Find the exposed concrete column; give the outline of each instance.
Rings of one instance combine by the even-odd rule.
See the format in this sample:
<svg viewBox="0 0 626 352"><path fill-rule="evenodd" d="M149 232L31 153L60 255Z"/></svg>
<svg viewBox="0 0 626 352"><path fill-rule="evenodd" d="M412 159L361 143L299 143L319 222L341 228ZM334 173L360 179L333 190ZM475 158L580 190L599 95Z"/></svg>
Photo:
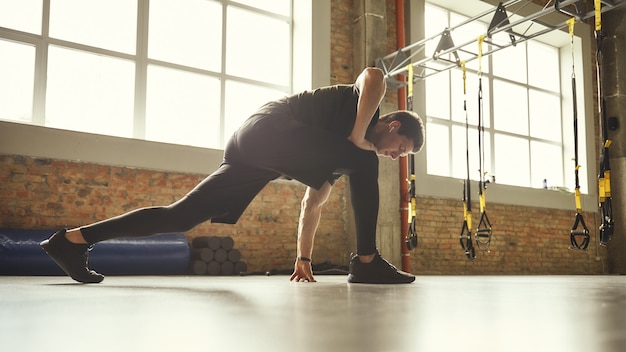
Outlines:
<svg viewBox="0 0 626 352"><path fill-rule="evenodd" d="M614 130L609 130L608 134L612 142L610 149L611 181L612 203L615 228L613 238L608 244L609 273L620 274L626 274L626 156L626 60L626 22L622 20L626 15L626 9L622 7L603 14L602 26L604 37L602 48L603 60L602 65L604 82L603 86L606 103L606 113L609 118L613 117L617 119L618 127Z"/></svg>
<svg viewBox="0 0 626 352"><path fill-rule="evenodd" d="M354 24L353 28L354 48L353 58L354 64L354 78L366 67L375 65L375 60L388 54L387 50L387 29L386 2L378 0L353 0L353 14ZM399 267L400 261L400 246L399 235L401 231L400 227L399 204L399 169L397 161L392 161L381 157L379 170L380 176L379 180L380 190L380 207L378 219L377 238L377 243L382 255ZM380 113L385 113L397 109L396 104L382 104Z"/></svg>
<svg viewBox="0 0 626 352"><path fill-rule="evenodd" d="M353 30L354 46L353 57L354 63L355 77L361 72L364 67L370 66L374 66L376 59L387 55L387 34L386 5L385 1L375 0L353 0L353 18L354 25Z"/></svg>

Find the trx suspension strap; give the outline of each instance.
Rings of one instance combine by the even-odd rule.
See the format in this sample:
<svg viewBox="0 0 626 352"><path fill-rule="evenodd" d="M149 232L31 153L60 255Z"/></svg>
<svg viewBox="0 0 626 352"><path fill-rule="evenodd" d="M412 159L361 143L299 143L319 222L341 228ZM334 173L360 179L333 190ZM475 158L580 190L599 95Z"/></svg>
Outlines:
<svg viewBox="0 0 626 352"><path fill-rule="evenodd" d="M409 195L410 200L409 205L409 223L408 230L405 241L406 245L409 250L415 249L418 244L418 240L416 228L416 198L415 175L415 168L414 155L409 153L408 157ZM407 110L412 111L413 109L413 67L411 63L407 67L408 72L407 74L408 78L407 97Z"/></svg>
<svg viewBox="0 0 626 352"><path fill-rule="evenodd" d="M607 242L611 239L614 229L614 223L612 213L611 196L609 150L612 141L608 138L606 109L606 102L604 98L602 62L602 41L603 37L601 19L601 0L594 0L595 18L596 56L597 91L600 130L601 134L600 139L603 144L600 151L599 180L599 205L601 212L602 222L599 229L600 235L600 244L606 246Z"/></svg>
<svg viewBox="0 0 626 352"><path fill-rule="evenodd" d="M577 110L576 87L576 81L574 63L574 43L573 39L574 33L574 26L576 19L573 17L566 22L569 28L569 32L571 44L572 58L572 76L573 118L574 144L575 182L575 201L576 209L575 220L570 232L571 249L587 250L590 240L589 231L581 214L582 212L579 178L579 170L580 166L578 162L578 117Z"/></svg>
<svg viewBox="0 0 626 352"><path fill-rule="evenodd" d="M463 191L464 219L459 240L462 248L465 252L466 255L469 260L475 259L475 250L473 246L472 235L471 189L470 184L469 161L469 127L466 100L466 70L465 61L461 61L460 64L462 69L463 81L464 103L464 107L466 126L466 155L467 175L464 181Z"/></svg>
<svg viewBox="0 0 626 352"><path fill-rule="evenodd" d="M482 90L482 47L484 39L482 34L478 39L478 66L479 64L478 75L479 84L478 91L478 137L479 159L479 171L480 177L478 185L479 189L480 219L476 231L475 238L478 248L484 251L489 251L489 247L492 239L492 227L486 212L486 191L487 181L485 180L484 163L484 124Z"/></svg>

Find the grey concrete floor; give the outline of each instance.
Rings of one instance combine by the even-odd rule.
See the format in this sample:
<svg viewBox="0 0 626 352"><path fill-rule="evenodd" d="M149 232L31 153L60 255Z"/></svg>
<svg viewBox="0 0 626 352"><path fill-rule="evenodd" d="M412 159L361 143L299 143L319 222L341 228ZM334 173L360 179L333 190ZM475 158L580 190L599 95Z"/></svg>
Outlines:
<svg viewBox="0 0 626 352"><path fill-rule="evenodd" d="M295 352L318 351L464 351L529 351L533 352L548 351L626 351L626 276L418 276L415 283L407 285L367 285L347 284L345 276L317 276L318 283L291 283L286 276L219 277L179 276L108 276L102 284L87 285L77 284L65 277L16 277L0 276L0 351L230 351L286 351Z"/></svg>

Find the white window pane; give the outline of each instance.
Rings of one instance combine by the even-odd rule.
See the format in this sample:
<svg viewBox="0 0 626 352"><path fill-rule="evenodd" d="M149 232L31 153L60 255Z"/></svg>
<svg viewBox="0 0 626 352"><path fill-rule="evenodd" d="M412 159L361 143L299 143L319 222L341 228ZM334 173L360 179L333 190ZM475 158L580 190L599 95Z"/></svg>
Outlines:
<svg viewBox="0 0 626 352"><path fill-rule="evenodd" d="M221 65L222 29L222 7L220 3L201 0L185 1L183 7L180 1L172 0L150 1L149 36L148 54L150 58L219 72Z"/></svg>
<svg viewBox="0 0 626 352"><path fill-rule="evenodd" d="M562 138L560 99L556 95L529 89L529 106L530 128L531 136L538 138L545 139L557 142L561 142Z"/></svg>
<svg viewBox="0 0 626 352"><path fill-rule="evenodd" d="M106 0L95 1L73 0L50 0L50 33L51 37L97 47L131 54L135 54L137 7L137 2L130 0Z"/></svg>
<svg viewBox="0 0 626 352"><path fill-rule="evenodd" d="M126 137L132 137L134 101L134 62L51 46L49 52L45 126L88 132Z"/></svg>
<svg viewBox="0 0 626 352"><path fill-rule="evenodd" d="M430 37L435 35L439 33L445 29L448 25L448 16L446 11L438 7L427 4L425 6L425 17L424 21L425 37ZM428 42L426 46L426 55L432 55L439 41L439 37L433 40Z"/></svg>
<svg viewBox="0 0 626 352"><path fill-rule="evenodd" d="M450 120L450 91L449 72L445 72L428 77L425 83L426 89L426 112L427 116L436 118Z"/></svg>
<svg viewBox="0 0 626 352"><path fill-rule="evenodd" d="M470 125L477 125L479 113L478 106L479 79L477 75L468 73L466 77L467 92L465 99L463 93L463 82L461 70L451 70L452 78L452 120L460 122L464 124L465 120L464 99L466 100L468 118ZM488 128L490 125L489 80L483 77L481 82L482 88L482 102L483 126Z"/></svg>
<svg viewBox="0 0 626 352"><path fill-rule="evenodd" d="M220 148L220 86L219 80L207 76L150 65L148 71L146 107L146 139L172 143L213 148Z"/></svg>
<svg viewBox="0 0 626 352"><path fill-rule="evenodd" d="M232 81L226 81L225 110L225 128L224 135L226 139L249 117L258 110L258 108L270 101L278 99L287 95L287 93L268 88Z"/></svg>
<svg viewBox="0 0 626 352"><path fill-rule="evenodd" d="M530 168L529 147L527 139L509 136L500 134L495 134L495 162L496 168L495 173L496 183L526 187L530 187Z"/></svg>
<svg viewBox="0 0 626 352"><path fill-rule="evenodd" d="M291 0L235 0L236 2L250 6L255 7L259 9L271 12L286 16L290 15L291 7Z"/></svg>
<svg viewBox="0 0 626 352"><path fill-rule="evenodd" d="M42 8L42 0L0 0L0 27L4 27L26 32L37 34L41 34Z"/></svg>
<svg viewBox="0 0 626 352"><path fill-rule="evenodd" d="M466 139L466 130L465 126L452 126L452 146L453 150L452 159L452 176L458 178L467 178ZM479 180L480 176L479 169L480 169L479 158L478 131L475 126L470 126L468 133L469 157L469 164L470 178L474 180ZM484 158L483 172L491 173L491 154L490 152L491 146L489 134L485 132L482 143L483 146Z"/></svg>
<svg viewBox="0 0 626 352"><path fill-rule="evenodd" d="M527 83L526 54L525 43L519 43L515 46L510 46L501 50L494 52L491 57L493 68L493 74L497 76L523 83Z"/></svg>
<svg viewBox="0 0 626 352"><path fill-rule="evenodd" d="M528 41L528 71L529 84L552 91L558 92L560 87L559 56L558 49L536 41Z"/></svg>
<svg viewBox="0 0 626 352"><path fill-rule="evenodd" d="M449 14L448 11L439 7L426 4L425 9L425 19L424 23L425 27L425 37L428 38L435 37L426 42L424 46L424 54L428 57L432 57L437 49L442 37L442 33L445 29L450 27L448 18ZM427 74L431 74L438 70L443 70L449 67L451 63L447 61L437 60L432 60L425 65L429 68L426 72ZM455 60L454 54L447 54L441 57L447 60ZM455 45L458 44L455 38L456 34L450 33Z"/></svg>
<svg viewBox="0 0 626 352"><path fill-rule="evenodd" d="M527 89L523 86L518 85L494 79L493 83L494 87L493 97L494 115L494 123L497 130L505 131L522 135L528 135L528 116Z"/></svg>
<svg viewBox="0 0 626 352"><path fill-rule="evenodd" d="M531 187L536 188L542 188L544 179L546 180L548 187L559 187L564 186L563 173L563 159L561 146L534 141L531 141Z"/></svg>
<svg viewBox="0 0 626 352"><path fill-rule="evenodd" d="M32 119L32 108L34 81L35 59L35 48L31 46L0 40L0 56L2 64L0 67L0 119L13 120L23 122L30 122Z"/></svg>
<svg viewBox="0 0 626 352"><path fill-rule="evenodd" d="M476 153L477 145L475 138L474 140L476 130L474 128L470 128L468 132L468 144L466 144L466 127L454 126L452 128L452 146L453 150L452 157L452 177L464 179L467 178L467 160L466 145L469 145L469 157L470 159L469 164L470 176L473 180L477 176L474 172L477 168L478 164L477 151Z"/></svg>
<svg viewBox="0 0 626 352"><path fill-rule="evenodd" d="M491 161L492 160L491 145L491 137L489 132L485 131L482 137L482 145L484 157L483 164L483 170L482 170L485 179L490 179L493 173L493 169ZM475 165L475 171L476 179L480 179L480 167L478 159L469 166ZM476 158L480 157L479 156L478 149L478 136L476 133ZM472 170L470 167L470 173ZM473 174L471 177L474 178Z"/></svg>
<svg viewBox="0 0 626 352"><path fill-rule="evenodd" d="M450 156L449 129L447 126L429 122L427 125L426 141L427 159L427 173L433 175L446 176L450 176Z"/></svg>
<svg viewBox="0 0 626 352"><path fill-rule="evenodd" d="M289 23L231 6L228 8L227 23L227 44L226 67L227 74L288 86L290 77L290 30Z"/></svg>

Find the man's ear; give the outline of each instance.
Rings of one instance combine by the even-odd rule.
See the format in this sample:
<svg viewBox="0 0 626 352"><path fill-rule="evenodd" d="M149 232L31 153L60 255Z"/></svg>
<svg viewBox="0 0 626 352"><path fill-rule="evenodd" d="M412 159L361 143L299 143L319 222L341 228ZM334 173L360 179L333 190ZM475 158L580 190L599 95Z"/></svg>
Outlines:
<svg viewBox="0 0 626 352"><path fill-rule="evenodd" d="M397 120L395 120L391 122L390 121L389 126L388 124L390 130L394 130L396 131L400 128L401 124L401 122Z"/></svg>

